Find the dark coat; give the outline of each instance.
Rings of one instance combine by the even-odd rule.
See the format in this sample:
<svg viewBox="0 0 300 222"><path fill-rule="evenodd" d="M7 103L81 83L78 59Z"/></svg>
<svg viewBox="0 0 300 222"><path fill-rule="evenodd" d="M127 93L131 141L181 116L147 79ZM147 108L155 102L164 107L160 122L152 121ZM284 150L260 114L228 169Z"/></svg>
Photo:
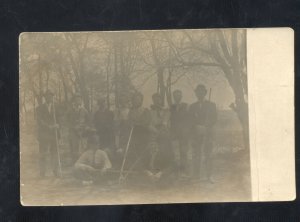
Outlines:
<svg viewBox="0 0 300 222"><path fill-rule="evenodd" d="M113 145L114 139L114 115L112 111L108 110L103 110L105 111L99 110L94 114L94 125L97 130L100 142L102 146L106 147L110 147Z"/></svg>
<svg viewBox="0 0 300 222"><path fill-rule="evenodd" d="M55 139L55 130L50 128L55 124L55 122L53 110L53 104L49 113L48 107L46 103L44 103L36 108L37 117L37 121L38 139L40 140Z"/></svg>
<svg viewBox="0 0 300 222"><path fill-rule="evenodd" d="M184 103L177 104L172 104L170 108L171 116L170 115L171 132L173 136L186 136L187 131L188 127L188 105L185 103Z"/></svg>
<svg viewBox="0 0 300 222"><path fill-rule="evenodd" d="M198 102L191 104L189 110L189 119L191 126L202 125L207 127L210 128L216 123L217 119L217 112L215 103L206 100L201 104Z"/></svg>

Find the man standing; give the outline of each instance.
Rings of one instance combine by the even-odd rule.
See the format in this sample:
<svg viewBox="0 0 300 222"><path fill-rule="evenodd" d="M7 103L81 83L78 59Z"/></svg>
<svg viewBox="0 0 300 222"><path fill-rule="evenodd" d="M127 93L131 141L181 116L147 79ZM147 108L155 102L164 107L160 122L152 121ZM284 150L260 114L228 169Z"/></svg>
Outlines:
<svg viewBox="0 0 300 222"><path fill-rule="evenodd" d="M54 176L58 176L58 158L57 135L58 125L56 122L56 116L54 104L53 99L54 94L49 90L44 93L45 103L36 108L37 116L38 133L39 149L39 159L40 177L44 177L46 173L46 165L47 153L50 152L51 165Z"/></svg>
<svg viewBox="0 0 300 222"><path fill-rule="evenodd" d="M209 101L205 99L207 92L206 87L200 83L195 90L195 94L198 101L194 103L190 106L189 112L190 122L192 127L193 145L194 150L193 154L194 176L196 177L200 177L200 169L202 165L203 167L204 176L206 180L211 181L212 160L211 159L212 150L213 128L217 120L217 114L216 107L215 103Z"/></svg>
<svg viewBox="0 0 300 222"><path fill-rule="evenodd" d="M74 163L78 158L80 145L82 145L82 137L88 124L88 113L86 109L84 108L81 96L77 94L73 97L72 101L72 105L67 115L69 128L69 141L70 145L71 157Z"/></svg>
<svg viewBox="0 0 300 222"><path fill-rule="evenodd" d="M129 105L129 98L125 95L119 97L119 106L117 107L116 108L114 116L115 128L115 133L116 137L115 140L116 146L119 151L124 150L128 141L130 129L130 126L128 121Z"/></svg>
<svg viewBox="0 0 300 222"><path fill-rule="evenodd" d="M171 134L173 146L173 150L176 146L179 150L176 150L179 155L179 167L182 173L186 173L187 164L188 136L188 106L185 102L181 102L182 98L182 93L180 90L176 90L173 92L174 104L172 104L170 108L171 116L170 120L171 124Z"/></svg>
<svg viewBox="0 0 300 222"><path fill-rule="evenodd" d="M98 102L98 109L94 115L94 125L97 131L99 139L99 141L102 147L106 148L110 148L110 149L114 147L114 115L112 111L108 109L108 108L104 99L99 99Z"/></svg>
<svg viewBox="0 0 300 222"><path fill-rule="evenodd" d="M150 171L148 172L149 176L153 176L159 178L164 174L168 174L169 170L173 167L174 156L171 149L170 138L170 115L169 110L163 108L163 99L160 94L156 93L152 95L153 105L151 106L150 115L151 120L149 125L150 135L150 140L149 145L151 148L151 155L149 163L149 167Z"/></svg>
<svg viewBox="0 0 300 222"><path fill-rule="evenodd" d="M135 93L132 97L131 102L132 106L128 114L129 123L132 129L132 134L129 148L128 153L128 161L129 163L127 167L134 169L139 168L139 169L144 168L144 158L146 154L146 149L148 144L149 138L150 111L146 108L142 107L143 101L143 95L140 93Z"/></svg>

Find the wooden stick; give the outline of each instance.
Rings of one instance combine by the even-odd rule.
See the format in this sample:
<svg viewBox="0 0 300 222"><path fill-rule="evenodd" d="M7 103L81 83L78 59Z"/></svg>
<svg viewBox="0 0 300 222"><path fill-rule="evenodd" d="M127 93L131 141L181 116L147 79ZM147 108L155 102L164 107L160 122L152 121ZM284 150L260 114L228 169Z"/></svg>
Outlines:
<svg viewBox="0 0 300 222"><path fill-rule="evenodd" d="M55 127L55 136L56 146L58 158L58 162L59 172L60 177L62 177L61 163L59 151L58 136L57 130ZM56 115L54 103L54 98L53 96L52 104L53 108L53 113L54 123L56 126L57 122L56 119Z"/></svg>
<svg viewBox="0 0 300 222"><path fill-rule="evenodd" d="M126 160L128 151L131 139L134 126L133 128L132 126L130 133L126 148L123 160L122 165L120 172L119 183L121 183L121 178L122 180L124 167Z"/></svg>

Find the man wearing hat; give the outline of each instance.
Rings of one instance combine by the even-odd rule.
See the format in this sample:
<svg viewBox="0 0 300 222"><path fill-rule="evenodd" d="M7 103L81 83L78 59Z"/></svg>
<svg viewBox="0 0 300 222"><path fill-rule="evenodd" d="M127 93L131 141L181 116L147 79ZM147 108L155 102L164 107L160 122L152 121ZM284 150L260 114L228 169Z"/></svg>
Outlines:
<svg viewBox="0 0 300 222"><path fill-rule="evenodd" d="M173 150L178 154L176 159L179 161L179 165L181 173L184 175L187 171L187 161L188 139L188 107L187 103L182 102L182 91L177 89L173 91L173 94L174 102L170 107L170 114L171 112L170 121L170 128L172 140L173 147L178 149Z"/></svg>
<svg viewBox="0 0 300 222"><path fill-rule="evenodd" d="M200 168L203 167L203 175L206 180L210 181L212 166L211 160L213 132L213 127L217 120L217 114L216 107L215 103L209 101L205 99L207 92L206 87L200 83L195 90L195 94L197 98L197 102L190 105L189 112L190 123L192 132L193 158L193 176L200 178Z"/></svg>
<svg viewBox="0 0 300 222"><path fill-rule="evenodd" d="M82 146L82 138L88 124L88 111L84 108L82 99L80 95L76 93L73 97L72 101L72 105L69 110L67 116L68 120L69 132L69 139L71 155L73 162L77 160L79 156L80 143Z"/></svg>
<svg viewBox="0 0 300 222"><path fill-rule="evenodd" d="M128 153L127 164L125 165L125 169L130 168L142 170L145 166L144 160L146 155L146 148L148 144L149 138L149 134L150 114L149 109L143 107L143 101L144 97L142 93L137 92L133 94L131 100L131 106L130 110L128 114L129 123L132 129L132 134L129 148Z"/></svg>
<svg viewBox="0 0 300 222"><path fill-rule="evenodd" d="M150 133L149 144L151 156L149 162L149 171L146 173L151 176L157 176L159 180L163 177L166 178L169 176L169 172L173 172L174 160L174 154L172 150L170 138L170 114L169 110L163 107L163 100L162 96L158 93L154 93L152 96L153 103L150 110L150 120L149 129Z"/></svg>
<svg viewBox="0 0 300 222"><path fill-rule="evenodd" d="M51 165L54 176L58 176L58 162L57 143L57 139L56 134L59 126L56 122L56 116L55 109L53 101L54 95L49 89L44 94L45 102L37 107L36 111L37 115L38 137L39 145L39 159L40 177L44 177L46 173L46 160L49 151L50 153Z"/></svg>
<svg viewBox="0 0 300 222"><path fill-rule="evenodd" d="M95 112L94 117L94 125L97 131L100 142L103 147L112 149L113 147L114 149L114 113L110 110L107 107L105 99L102 98L98 100L98 110Z"/></svg>

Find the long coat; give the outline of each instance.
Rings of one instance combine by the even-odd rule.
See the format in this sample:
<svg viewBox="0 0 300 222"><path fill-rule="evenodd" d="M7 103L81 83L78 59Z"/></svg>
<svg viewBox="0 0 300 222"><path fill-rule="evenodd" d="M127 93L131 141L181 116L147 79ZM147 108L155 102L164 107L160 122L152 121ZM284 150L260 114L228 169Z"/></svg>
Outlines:
<svg viewBox="0 0 300 222"><path fill-rule="evenodd" d="M211 134L212 127L214 126L217 120L217 111L215 103L206 100L202 102L203 103L198 102L191 104L189 110L189 120L193 135L198 136L194 134L197 132L197 126L203 126L207 129L209 134Z"/></svg>
<svg viewBox="0 0 300 222"><path fill-rule="evenodd" d="M37 107L36 111L37 115L37 121L38 139L39 141L50 140L55 139L55 130L50 128L52 127L50 126L54 125L55 121L54 116L54 109L52 108L55 108L53 104L50 105L50 108L47 107L49 106L45 103Z"/></svg>

